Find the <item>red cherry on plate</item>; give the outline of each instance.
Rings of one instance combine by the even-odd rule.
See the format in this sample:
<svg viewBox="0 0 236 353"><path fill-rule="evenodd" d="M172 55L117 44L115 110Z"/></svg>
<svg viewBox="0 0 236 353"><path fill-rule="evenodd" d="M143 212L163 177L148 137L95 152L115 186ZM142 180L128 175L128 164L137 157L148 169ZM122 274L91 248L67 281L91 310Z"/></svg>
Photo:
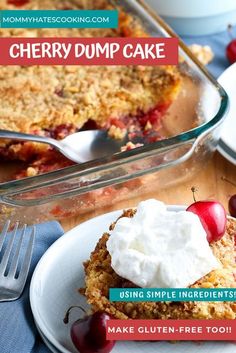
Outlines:
<svg viewBox="0 0 236 353"><path fill-rule="evenodd" d="M116 341L111 341L106 339L106 322L111 318L108 314L101 312L97 312L92 315L83 318L74 322L71 328L71 337L74 344L77 349L82 353L109 353L112 349Z"/></svg>
<svg viewBox="0 0 236 353"><path fill-rule="evenodd" d="M197 201L190 205L186 210L195 213L199 217L202 224L207 234L207 239L209 243L220 240L224 234L226 229L226 212L223 206L219 202L215 201Z"/></svg>
<svg viewBox="0 0 236 353"><path fill-rule="evenodd" d="M236 196L235 194L231 196L228 203L229 212L231 216L236 218Z"/></svg>
<svg viewBox="0 0 236 353"><path fill-rule="evenodd" d="M70 334L73 343L80 353L109 353L112 349L116 341L108 340L106 338L106 322L112 318L106 313L98 311L91 315L86 315L82 318L74 322L72 325ZM70 310L75 307L71 307L67 312L64 323L68 323L68 319Z"/></svg>

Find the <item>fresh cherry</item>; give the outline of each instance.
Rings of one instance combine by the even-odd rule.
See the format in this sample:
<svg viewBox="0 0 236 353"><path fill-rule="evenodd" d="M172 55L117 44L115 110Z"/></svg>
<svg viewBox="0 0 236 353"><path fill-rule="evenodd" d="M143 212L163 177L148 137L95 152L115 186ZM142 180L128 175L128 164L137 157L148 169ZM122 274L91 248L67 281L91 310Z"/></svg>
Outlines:
<svg viewBox="0 0 236 353"><path fill-rule="evenodd" d="M236 218L236 194L235 194L231 196L228 203L229 212L231 216Z"/></svg>
<svg viewBox="0 0 236 353"><path fill-rule="evenodd" d="M112 349L116 341L106 340L106 325L107 321L112 318L106 313L98 311L91 315L85 315L83 318L79 319L72 324L71 331L71 338L73 343L80 353L109 353ZM69 320L69 313L73 307L70 307L67 312L64 321L67 324ZM85 311L82 308L78 307L83 311Z"/></svg>
<svg viewBox="0 0 236 353"><path fill-rule="evenodd" d="M224 234L226 229L226 223L227 219L226 216L226 212L223 206L219 202L215 201L196 201L195 196L194 199L195 202L188 207L187 210L196 214L199 218L207 234L207 239L209 243L220 240ZM192 188L193 195L196 190Z"/></svg>
<svg viewBox="0 0 236 353"><path fill-rule="evenodd" d="M236 62L236 39L232 37L232 34L231 36L231 40L227 47L226 48L226 54L228 59L231 64L234 64L232 63ZM228 28L229 33L231 33L232 27L233 26L229 25Z"/></svg>
<svg viewBox="0 0 236 353"><path fill-rule="evenodd" d="M226 49L226 54L228 59L231 64L234 64L232 63L236 62L236 39L235 39L231 41L228 45Z"/></svg>
<svg viewBox="0 0 236 353"><path fill-rule="evenodd" d="M229 212L231 216L236 218L236 194L235 194L231 196L228 202L228 206ZM236 183L235 183L232 181L224 177L222 177L222 180L234 186L236 186Z"/></svg>

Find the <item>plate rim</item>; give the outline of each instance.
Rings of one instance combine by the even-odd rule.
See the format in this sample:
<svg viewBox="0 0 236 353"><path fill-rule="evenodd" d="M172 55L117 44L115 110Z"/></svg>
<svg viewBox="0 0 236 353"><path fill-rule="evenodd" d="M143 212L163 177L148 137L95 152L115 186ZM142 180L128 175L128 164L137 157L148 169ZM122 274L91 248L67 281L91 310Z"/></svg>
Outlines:
<svg viewBox="0 0 236 353"><path fill-rule="evenodd" d="M93 217L84 222L81 223L65 233L51 245L43 255L36 266L31 279L29 291L29 298L31 310L36 324L36 328L39 328L41 332L50 343L58 350L63 353L72 353L59 343L54 337L46 328L40 318L37 314L36 305L34 297L34 289L37 283L37 277L40 272L40 268L54 250L55 249L60 246L61 243L65 242L68 238L76 236L76 230L81 227L86 227L92 222L96 222L104 218L109 217L116 219L120 215L121 215L124 209L131 209L137 207L130 207L121 209L105 213L95 217ZM186 209L186 205L166 205L169 210L176 211L182 211ZM106 231L104 228L104 232Z"/></svg>
<svg viewBox="0 0 236 353"><path fill-rule="evenodd" d="M225 144L223 140L220 140L218 145L217 147L217 151L228 161L234 165L236 165L236 153L234 152L226 145ZM232 156L231 154L230 152L232 152ZM235 159L234 157L233 155L235 155Z"/></svg>
<svg viewBox="0 0 236 353"><path fill-rule="evenodd" d="M42 341L48 348L52 353L61 353L57 348L53 346L51 342L49 342L49 341L44 335L41 331L36 322L34 321L36 328L40 336Z"/></svg>
<svg viewBox="0 0 236 353"><path fill-rule="evenodd" d="M48 330L46 330L44 325L41 320L36 313L37 313L35 300L33 291L37 283L38 272L40 272L40 268L50 255L51 252L65 242L68 238L73 237L79 227L88 225L92 221L96 222L98 220L108 215L114 216L115 219L118 215L121 210L117 210L94 217L76 226L67 232L66 232L50 246L41 258L35 268L31 279L29 291L29 298L31 310L35 321L36 325L51 344L62 353L72 353L61 345Z"/></svg>

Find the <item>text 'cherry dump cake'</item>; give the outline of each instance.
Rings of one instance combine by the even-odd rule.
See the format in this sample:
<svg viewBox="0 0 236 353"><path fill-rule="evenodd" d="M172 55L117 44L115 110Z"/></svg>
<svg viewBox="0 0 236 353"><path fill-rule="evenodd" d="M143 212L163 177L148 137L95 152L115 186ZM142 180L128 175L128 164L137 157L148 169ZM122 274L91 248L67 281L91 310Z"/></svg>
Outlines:
<svg viewBox="0 0 236 353"><path fill-rule="evenodd" d="M0 70L0 129L4 129L49 136L60 139L76 131L94 129L107 129L111 137L120 138L125 133L144 135L150 143L164 138L161 132L161 121L179 91L181 79L176 67L166 66L145 67L141 66L52 66L2 66ZM16 177L32 176L74 164L48 146L30 142L0 141L0 151L1 157L7 160L21 160L27 162L27 166ZM148 35L139 22L130 15L120 8L119 13L119 29L0 29L0 37L144 37ZM38 0L17 1L13 0L0 0L0 9L99 9L113 9L108 1L76 0L64 0L60 1Z"/></svg>

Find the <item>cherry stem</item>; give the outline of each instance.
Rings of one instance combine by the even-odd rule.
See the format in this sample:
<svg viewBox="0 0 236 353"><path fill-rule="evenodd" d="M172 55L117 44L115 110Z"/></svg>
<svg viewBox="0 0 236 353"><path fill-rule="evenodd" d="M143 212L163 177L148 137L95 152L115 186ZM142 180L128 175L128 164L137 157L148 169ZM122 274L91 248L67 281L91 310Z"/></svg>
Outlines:
<svg viewBox="0 0 236 353"><path fill-rule="evenodd" d="M233 182L225 177L221 177L222 180L234 186L236 186L236 183Z"/></svg>
<svg viewBox="0 0 236 353"><path fill-rule="evenodd" d="M193 186L191 189L193 196L193 198L194 202L198 202L196 200L195 193L198 191L196 187Z"/></svg>
<svg viewBox="0 0 236 353"><path fill-rule="evenodd" d="M81 310L82 312L83 310L83 313L87 315L86 310L79 306L71 306L67 311L63 320L64 323L67 324L69 323L69 316L72 309L77 308Z"/></svg>
<svg viewBox="0 0 236 353"><path fill-rule="evenodd" d="M229 24L227 29L230 37L232 41L234 39L233 36L232 32L233 26L230 24Z"/></svg>

